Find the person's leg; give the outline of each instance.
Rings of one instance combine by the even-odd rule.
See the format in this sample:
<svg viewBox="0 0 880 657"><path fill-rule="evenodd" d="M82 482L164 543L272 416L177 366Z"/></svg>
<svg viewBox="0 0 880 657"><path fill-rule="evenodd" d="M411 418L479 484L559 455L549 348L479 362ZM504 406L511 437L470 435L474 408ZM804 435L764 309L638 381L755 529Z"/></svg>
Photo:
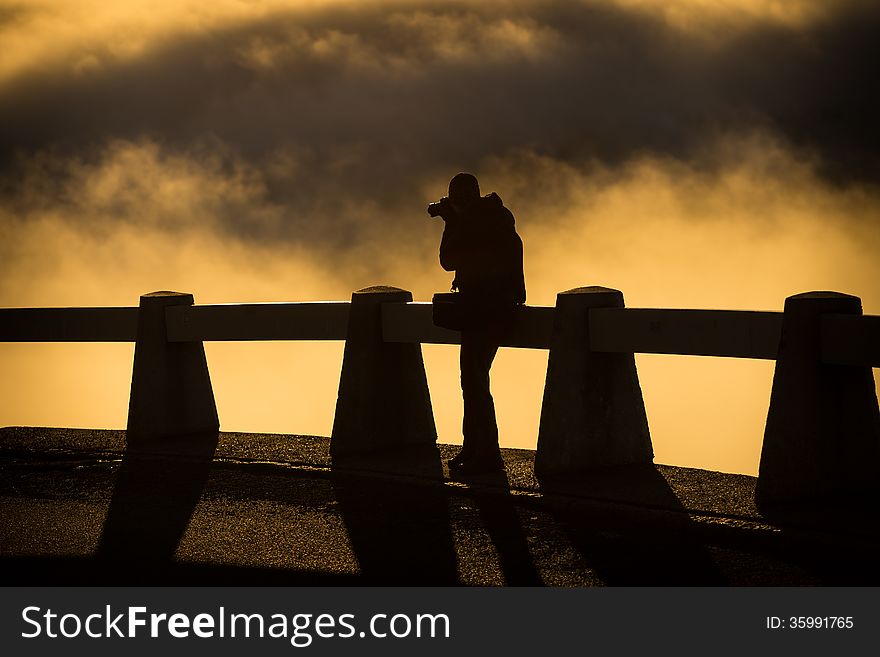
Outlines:
<svg viewBox="0 0 880 657"><path fill-rule="evenodd" d="M460 353L461 377L464 410L463 423L463 431L464 443L462 453L455 459L453 465L477 460L487 462L497 458L498 452L498 433L493 399L491 395L489 373L499 345L489 330L479 329L462 332L462 344Z"/></svg>
<svg viewBox="0 0 880 657"><path fill-rule="evenodd" d="M466 460L474 451L479 439L480 426L478 413L481 372L479 353L479 343L473 330L463 330L461 334L460 363L460 379L463 402L463 416L462 427L463 445L460 454L453 460L455 465L459 465Z"/></svg>

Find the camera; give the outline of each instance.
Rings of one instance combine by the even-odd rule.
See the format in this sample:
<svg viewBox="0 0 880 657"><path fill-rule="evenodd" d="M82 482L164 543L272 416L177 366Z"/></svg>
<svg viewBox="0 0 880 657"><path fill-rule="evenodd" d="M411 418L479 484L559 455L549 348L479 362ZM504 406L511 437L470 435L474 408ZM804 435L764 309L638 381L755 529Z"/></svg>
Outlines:
<svg viewBox="0 0 880 657"><path fill-rule="evenodd" d="M427 207L427 212L432 217L436 217L451 214L452 208L448 197L442 197L438 202L430 203Z"/></svg>

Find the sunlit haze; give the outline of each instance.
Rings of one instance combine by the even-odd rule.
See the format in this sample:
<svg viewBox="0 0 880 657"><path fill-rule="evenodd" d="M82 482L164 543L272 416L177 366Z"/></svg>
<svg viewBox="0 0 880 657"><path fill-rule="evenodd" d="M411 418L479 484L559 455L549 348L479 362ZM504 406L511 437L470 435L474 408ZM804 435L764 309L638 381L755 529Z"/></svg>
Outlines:
<svg viewBox="0 0 880 657"><path fill-rule="evenodd" d="M0 307L136 305L140 294L165 289L193 292L197 303L347 300L353 290L382 283L410 289L417 301L449 288L451 277L436 261L442 222L426 216L425 205L443 195L453 173L470 170L513 211L524 243L528 304L554 305L556 292L587 284L622 289L628 307L781 310L786 296L810 290L835 290L861 296L865 313L880 314L880 134L876 82L880 9L871 1L815 2L592 0L293 2L102 2L79 0L67 3L0 1ZM643 354L637 361L657 462L755 475L769 399L773 362ZM207 343L208 361L223 430L330 435L343 348L339 343ZM126 422L133 344L0 344L0 424L122 428ZM535 448L547 356L546 351L501 349L492 373L502 446ZM424 346L430 388L441 442L460 442L461 404L456 346Z"/></svg>

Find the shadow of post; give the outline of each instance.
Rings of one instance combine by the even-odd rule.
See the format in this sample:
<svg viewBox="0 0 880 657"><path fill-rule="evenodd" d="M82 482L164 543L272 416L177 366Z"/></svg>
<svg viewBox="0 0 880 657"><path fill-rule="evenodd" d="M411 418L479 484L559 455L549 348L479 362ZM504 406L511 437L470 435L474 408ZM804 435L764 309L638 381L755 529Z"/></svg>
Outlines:
<svg viewBox="0 0 880 657"><path fill-rule="evenodd" d="M663 585L674 586L697 585L724 586L727 582L706 546L695 537L694 523L672 489L652 463L592 469L578 473L539 478L541 492L548 496L556 495L602 503L596 507L576 504L551 505L551 514L567 534L573 546L606 585ZM655 522L626 523L620 516L620 505L629 505L643 513L672 512Z"/></svg>
<svg viewBox="0 0 880 657"><path fill-rule="evenodd" d="M785 556L795 562L800 568L814 576L820 585L851 586L876 585L880 578L880 565L876 557L880 539L880 495L867 493L862 496L846 492L826 495L822 499L802 500L795 502L770 504L764 503L761 508L761 515L765 521L775 526L782 545L795 544L797 548L787 550ZM805 541L802 537L819 534L823 540Z"/></svg>
<svg viewBox="0 0 880 657"><path fill-rule="evenodd" d="M361 570L362 583L372 585L459 585L456 558L450 523L448 496L443 485L442 465L439 452L435 445L425 445L372 452L344 458L334 458L331 469L331 480L341 516L346 528L351 546Z"/></svg>
<svg viewBox="0 0 880 657"><path fill-rule="evenodd" d="M96 554L97 558L116 567L141 572L143 576L135 578L142 580L171 564L180 541L189 523L208 476L218 441L218 432L210 431L178 437L173 444L129 445L118 471L115 485Z"/></svg>

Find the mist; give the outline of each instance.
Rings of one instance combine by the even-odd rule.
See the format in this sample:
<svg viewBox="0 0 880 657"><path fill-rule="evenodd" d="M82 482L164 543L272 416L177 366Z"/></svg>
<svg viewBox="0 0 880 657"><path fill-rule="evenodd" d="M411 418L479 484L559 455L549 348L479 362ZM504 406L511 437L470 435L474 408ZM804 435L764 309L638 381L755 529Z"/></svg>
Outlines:
<svg viewBox="0 0 880 657"><path fill-rule="evenodd" d="M813 289L833 289L861 296L866 313L880 313L877 93L871 70L877 57L880 11L868 2L845 2L819 10L814 3L789 3L786 10L743 1L724 11L700 3L600 2L379 2L265 3L256 8L225 1L206 9L160 2L151 10L107 8L85 2L56 7L0 4L0 34L16 45L0 64L0 303L4 306L135 305L140 294L164 288L194 293L197 303L344 299L361 287L385 283L412 290L417 301L449 288L450 276L436 263L441 222L428 218L423 207L444 194L451 175L469 169L511 208L524 241L528 303L553 306L557 291L598 283L623 290L628 306L780 310L786 296ZM769 397L772 363L689 357L637 357L658 462L755 474ZM223 429L330 434L342 344L249 343L206 345ZM0 386L0 424L124 427L132 351L128 345L0 345L5 380ZM492 379L503 446L534 447L547 352L501 349ZM425 356L441 441L459 443L461 414L455 348L427 346Z"/></svg>

